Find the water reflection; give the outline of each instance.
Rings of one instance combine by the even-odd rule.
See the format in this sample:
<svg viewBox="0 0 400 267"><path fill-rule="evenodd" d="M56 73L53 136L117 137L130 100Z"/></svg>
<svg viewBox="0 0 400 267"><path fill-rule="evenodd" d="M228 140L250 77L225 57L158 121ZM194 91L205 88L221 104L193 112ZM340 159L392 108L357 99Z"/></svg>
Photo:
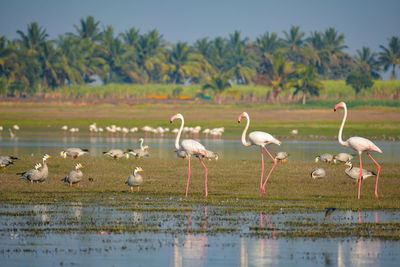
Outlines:
<svg viewBox="0 0 400 267"><path fill-rule="evenodd" d="M89 149L90 156L102 156L101 152L107 149L116 148L127 149L136 147L139 139L130 137L122 138L94 136L90 138L72 137L52 138L30 137L21 137L12 139L8 137L3 137L0 143L0 148L4 154L38 154L49 153L57 154L63 149L70 147L80 147ZM278 148L271 148L273 154L279 151L287 151L290 155L289 162L293 160L312 161L318 155L325 153L337 154L341 152L354 153L351 149L341 147L336 141L286 141ZM239 140L209 139L205 139L200 141L209 149L219 154L221 159L240 159L259 160L259 154L254 152L254 148L243 147ZM151 138L145 140L151 149L151 156L155 158L175 158L174 147L174 140L166 138ZM400 150L399 142L377 141L376 144L385 152L382 154L376 154L376 160L386 162L400 162L399 154Z"/></svg>
<svg viewBox="0 0 400 267"><path fill-rule="evenodd" d="M196 222L201 226L202 224L202 231L199 233L191 234L190 230L191 228L191 222L190 220L191 212L187 212L187 232L185 241L177 237L174 238L173 260L170 264L170 266L178 267L185 266L207 266L208 240L206 231L207 229L207 204L204 207L204 214L202 222Z"/></svg>

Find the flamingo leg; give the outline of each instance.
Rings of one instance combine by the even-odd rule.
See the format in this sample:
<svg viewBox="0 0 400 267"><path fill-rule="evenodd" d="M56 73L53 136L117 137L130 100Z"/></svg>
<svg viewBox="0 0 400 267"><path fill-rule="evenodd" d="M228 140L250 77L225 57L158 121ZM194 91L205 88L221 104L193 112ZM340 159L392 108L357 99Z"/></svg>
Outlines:
<svg viewBox="0 0 400 267"><path fill-rule="evenodd" d="M269 178L277 163L277 161L270 153L265 147L263 147L268 154L274 162L273 166L270 171L263 185L263 188L262 189L265 194L265 188L267 181Z"/></svg>
<svg viewBox="0 0 400 267"><path fill-rule="evenodd" d="M358 198L359 200L360 198L361 185L362 175L362 155L361 157L362 153L360 152L359 151L360 166L360 172L359 183Z"/></svg>
<svg viewBox="0 0 400 267"><path fill-rule="evenodd" d="M186 190L186 197L187 199L189 185L190 177L190 172L191 174L190 169L190 164L191 158L189 155L188 159L188 163L189 167L188 172L188 176Z"/></svg>
<svg viewBox="0 0 400 267"><path fill-rule="evenodd" d="M205 169L205 197L209 196L208 195L207 182L208 170L206 166L201 158L202 157L198 157L201 163Z"/></svg>
<svg viewBox="0 0 400 267"><path fill-rule="evenodd" d="M368 156L372 159L375 164L377 165L378 169L376 181L375 193L375 197L378 198L377 187L378 189L378 183L379 175L381 168L381 167L368 152L366 152Z"/></svg>
<svg viewBox="0 0 400 267"><path fill-rule="evenodd" d="M263 150L262 146L261 149L261 155L262 167L261 171L260 186L260 196L262 196L263 190L262 192L263 186L262 188L263 181L264 165Z"/></svg>

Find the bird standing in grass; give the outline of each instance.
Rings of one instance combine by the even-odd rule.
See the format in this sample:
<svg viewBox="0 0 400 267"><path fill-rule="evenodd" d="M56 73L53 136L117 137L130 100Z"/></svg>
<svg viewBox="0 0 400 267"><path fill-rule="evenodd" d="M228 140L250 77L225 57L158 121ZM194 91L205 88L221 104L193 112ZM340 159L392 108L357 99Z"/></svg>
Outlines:
<svg viewBox="0 0 400 267"><path fill-rule="evenodd" d="M265 191L265 186L271 174L277 163L277 161L269 152L266 147L271 144L281 145L281 142L268 133L259 131L254 131L249 134L249 141L246 141L246 134L250 124L250 119L248 113L244 112L239 115L238 120L239 124L242 118L247 118L247 123L245 128L243 131L241 140L244 146L249 146L256 145L261 148L261 158L262 164L260 184L260 197ZM264 183L263 182L264 164L263 153L264 149L270 157L274 163Z"/></svg>
<svg viewBox="0 0 400 267"><path fill-rule="evenodd" d="M19 159L18 158L13 156L0 156L0 167L4 169L5 171L7 168L7 166L13 164L15 160Z"/></svg>
<svg viewBox="0 0 400 267"><path fill-rule="evenodd" d="M38 181L40 182L44 182L47 178L49 173L49 170L47 164L47 159L51 158L51 156L47 154L46 153L43 157L42 162L43 160L43 164L42 168L38 169L40 170L40 177Z"/></svg>
<svg viewBox="0 0 400 267"><path fill-rule="evenodd" d="M133 174L129 175L127 181L124 183L127 184L129 187L130 185L130 190L133 194L133 187L136 186L137 186L137 192L141 191L140 190L140 187L143 182L143 178L142 175L139 174L139 172L143 172L144 170L140 167L136 167L133 172Z"/></svg>
<svg viewBox="0 0 400 267"><path fill-rule="evenodd" d="M275 159L282 163L286 163L288 160L288 153L286 152L284 152L280 151L282 152L277 152L275 156Z"/></svg>
<svg viewBox="0 0 400 267"><path fill-rule="evenodd" d="M208 197L207 180L208 170L202 159L210 156L212 152L208 150L199 142L192 139L184 139L180 144L180 137L182 133L184 126L184 118L182 114L179 113L174 115L170 118L170 124L176 119L181 119L181 125L178 133L175 140L175 146L177 153L179 157L185 157L185 153L188 159L189 165L188 176L186 190L186 199L188 192L190 177L191 173L190 166L191 157L193 156L197 157L203 166L205 170L205 196Z"/></svg>
<svg viewBox="0 0 400 267"><path fill-rule="evenodd" d="M69 186L72 187L72 184L77 184L78 188L79 186L79 182L82 180L83 176L83 172L79 169L83 168L83 165L81 163L77 163L74 170L70 171L69 173L62 181L69 183Z"/></svg>
<svg viewBox="0 0 400 267"><path fill-rule="evenodd" d="M43 167L42 166L41 163L37 163L34 168L29 170L25 172L20 173L16 173L17 175L21 175L20 179L24 179L31 183L32 184L35 182L39 181L40 177L40 172L39 168Z"/></svg>
<svg viewBox="0 0 400 267"><path fill-rule="evenodd" d="M337 162L344 162L351 161L353 159L353 155L346 153L340 153L336 155L335 155L333 160L334 164L337 164Z"/></svg>
<svg viewBox="0 0 400 267"><path fill-rule="evenodd" d="M352 163L349 161L348 161L344 164L349 167L345 169L345 173L351 178L356 180L357 184L360 174L360 168L356 167L353 167ZM369 171L365 169L362 169L362 180L366 179L366 178L375 176L377 175L373 172Z"/></svg>
<svg viewBox="0 0 400 267"><path fill-rule="evenodd" d="M339 131L338 136L338 140L340 144L344 146L349 147L358 152L359 156L360 164L360 168L362 171L362 152L366 152L369 157L371 158L378 168L375 190L375 197L378 198L378 183L379 175L381 167L376 161L370 154L369 151L374 151L382 153L381 149L378 147L371 141L365 138L356 136L355 137L351 137L347 140L343 142L342 135L344 125L346 121L347 115L347 106L343 101L334 106L334 112L339 108L344 108L344 114L342 122ZM362 173L360 170L358 195L358 199L360 199Z"/></svg>

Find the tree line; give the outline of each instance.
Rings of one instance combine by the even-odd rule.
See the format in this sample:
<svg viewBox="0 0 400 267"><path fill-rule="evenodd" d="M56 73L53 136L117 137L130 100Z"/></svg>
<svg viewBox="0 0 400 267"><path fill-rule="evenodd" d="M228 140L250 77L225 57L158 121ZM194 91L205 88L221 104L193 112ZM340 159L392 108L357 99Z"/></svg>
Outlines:
<svg viewBox="0 0 400 267"><path fill-rule="evenodd" d="M17 30L19 38L9 41L6 36L0 36L0 87L2 95L12 95L52 90L57 87L74 84L88 84L100 79L104 84L113 83L122 83L145 84L150 83L173 84L204 84L205 89L212 88L217 94L233 84L258 84L273 87L271 99L276 99L280 92L288 88L295 88L295 94L303 93L303 103L306 93L317 95L321 86L320 79L344 79L355 88L356 93L369 86L374 79L380 79L383 72L391 71L391 78L395 79L396 70L400 65L400 38L395 36L389 38L387 45L380 45L380 51L376 53L367 47L363 47L353 56L343 50L347 49L344 34L337 32L333 26L321 32L317 31L311 32L307 35L297 26L292 26L280 36L274 32L267 32L258 36L255 41L243 36L240 31L235 31L227 37L218 36L214 40L205 37L198 40L192 45L179 41L174 44L166 41L157 29L144 33L133 27L122 33L115 33L113 27L108 25L101 29L100 22L90 15L81 19L79 24L74 26L75 32L69 32L59 36L54 40L50 40L46 30L35 22L28 25L26 31Z"/></svg>

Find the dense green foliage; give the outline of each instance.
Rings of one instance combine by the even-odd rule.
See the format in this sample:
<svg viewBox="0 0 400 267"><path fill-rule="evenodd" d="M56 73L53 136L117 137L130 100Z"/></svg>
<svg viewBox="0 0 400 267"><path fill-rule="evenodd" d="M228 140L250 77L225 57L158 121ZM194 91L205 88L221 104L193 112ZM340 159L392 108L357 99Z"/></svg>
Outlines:
<svg viewBox="0 0 400 267"><path fill-rule="evenodd" d="M50 40L46 30L35 22L28 25L26 32L18 30L19 39L9 40L4 36L0 36L0 91L3 96L16 96L57 91L68 91L71 96L75 94L74 87L95 82L106 85L117 84L149 84L202 85L212 83L212 77L226 77L231 85L263 85L265 100L279 101L278 96L289 91L293 93L299 74L304 67L309 70L315 70L315 79L328 80L345 80L351 72L365 73L375 79L379 79L382 72L391 70L393 80L400 61L400 39L394 36L389 40L388 46L380 45L380 53L374 53L364 46L354 57L346 52L345 37L333 28L329 28L322 32L313 32L308 36L297 26L292 26L279 37L277 33L265 32L254 41L242 36L238 30L226 37L219 36L212 40L205 38L199 39L192 45L179 41L176 45L166 41L156 29L143 33L133 27L122 33L115 33L111 25L100 27L100 22L95 20L91 15L80 20L80 25L74 25L75 33L68 32L54 40ZM304 93L316 95L322 88L314 86L300 89ZM265 87L272 88L271 94L266 95L269 90Z"/></svg>

